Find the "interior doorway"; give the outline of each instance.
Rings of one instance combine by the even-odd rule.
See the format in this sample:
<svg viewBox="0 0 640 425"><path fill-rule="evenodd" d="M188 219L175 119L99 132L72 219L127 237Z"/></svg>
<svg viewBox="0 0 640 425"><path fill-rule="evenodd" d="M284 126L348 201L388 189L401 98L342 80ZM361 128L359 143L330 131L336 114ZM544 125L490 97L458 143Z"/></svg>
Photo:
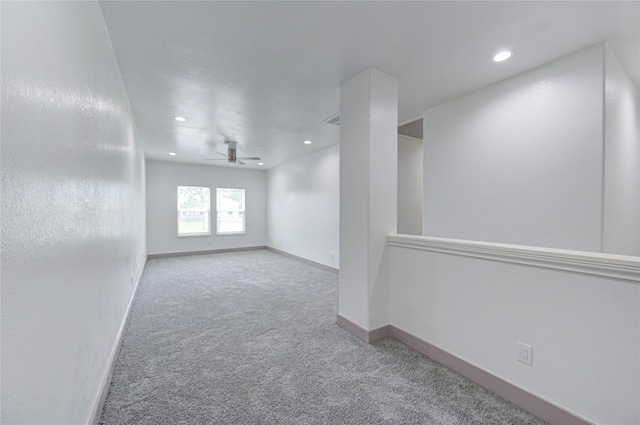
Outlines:
<svg viewBox="0 0 640 425"><path fill-rule="evenodd" d="M422 235L423 213L423 119L419 118L398 127L398 167L397 234Z"/></svg>

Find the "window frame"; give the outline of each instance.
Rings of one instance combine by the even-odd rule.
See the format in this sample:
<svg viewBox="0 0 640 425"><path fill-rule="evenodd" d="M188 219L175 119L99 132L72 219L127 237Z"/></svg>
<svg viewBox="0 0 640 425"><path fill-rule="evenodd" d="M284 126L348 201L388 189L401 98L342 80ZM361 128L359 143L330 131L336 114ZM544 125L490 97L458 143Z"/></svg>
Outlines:
<svg viewBox="0 0 640 425"><path fill-rule="evenodd" d="M177 193L176 206L176 233L178 238L191 237L204 237L211 236L211 187L207 186L179 185L178 184L176 195ZM186 233L188 232L180 233L180 213L183 211L190 211L188 210L181 210L180 205L180 188L194 188L207 189L209 194L208 198L208 210L197 210L200 211L206 211L207 215L206 220L207 228L206 232L195 232Z"/></svg>
<svg viewBox="0 0 640 425"><path fill-rule="evenodd" d="M216 187L215 210L216 218L215 222L216 228L216 236L224 236L245 235L247 226L246 221L246 189L241 187ZM241 212L243 231L219 231L219 224L218 215L220 211L225 211L229 212L232 210L219 210L218 198L220 189L242 190L243 198L242 209L237 212Z"/></svg>

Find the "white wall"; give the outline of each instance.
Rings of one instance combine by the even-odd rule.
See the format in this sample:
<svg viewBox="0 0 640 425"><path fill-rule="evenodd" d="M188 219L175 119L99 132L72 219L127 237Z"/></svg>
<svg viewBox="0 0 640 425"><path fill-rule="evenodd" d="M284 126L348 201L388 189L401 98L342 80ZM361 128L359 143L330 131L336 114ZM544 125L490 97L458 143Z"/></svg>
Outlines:
<svg viewBox="0 0 640 425"><path fill-rule="evenodd" d="M93 412L126 311L145 258L144 187L144 160L127 98L99 5L95 2L1 2L2 52L2 273L1 304L2 362L1 423L9 424L87 424Z"/></svg>
<svg viewBox="0 0 640 425"><path fill-rule="evenodd" d="M604 252L640 256L640 96L639 91L610 48L606 45L605 114L605 173L604 224Z"/></svg>
<svg viewBox="0 0 640 425"><path fill-rule="evenodd" d="M423 234L433 236L571 249L599 252L601 248L603 159L603 46L596 46L567 57L424 112L424 213Z"/></svg>
<svg viewBox="0 0 640 425"><path fill-rule="evenodd" d="M340 146L337 144L267 171L268 213L268 246L278 249L309 260L335 268L339 268L339 190Z"/></svg>
<svg viewBox="0 0 640 425"><path fill-rule="evenodd" d="M238 167L220 167L147 160L146 165L147 244L148 254L160 254L266 246L266 172L257 170L245 170ZM208 236L186 237L177 237L177 186L206 186L211 188L211 201L212 205L211 224L212 234ZM245 188L245 220L246 234L215 236L215 199L216 187Z"/></svg>
<svg viewBox="0 0 640 425"><path fill-rule="evenodd" d="M605 45L598 45L424 112L424 235L451 238L598 252L602 250L637 255L638 217L638 93L609 51L605 67ZM390 323L577 415L597 423L636 424L640 419L640 363L640 286L635 282L431 252L392 247L390 258ZM533 345L533 368L516 362L516 340ZM607 73L605 110L605 68Z"/></svg>
<svg viewBox="0 0 640 425"><path fill-rule="evenodd" d="M267 172L268 212L268 246L335 268L339 268L339 184L340 146L337 144L330 147L272 169ZM417 139L399 135L398 148L398 233L422 235L422 142Z"/></svg>
<svg viewBox="0 0 640 425"><path fill-rule="evenodd" d="M599 424L633 425L640 422L640 362L640 284L632 282L562 271L404 248L391 247L390 320L391 324L577 415ZM517 340L533 346L533 367L517 361Z"/></svg>
<svg viewBox="0 0 640 425"><path fill-rule="evenodd" d="M340 89L340 266L339 287L339 316L366 330L371 330L388 324L388 256L386 244L387 234L397 232L397 141L398 79L370 67L342 85Z"/></svg>
<svg viewBox="0 0 640 425"><path fill-rule="evenodd" d="M422 235L423 203L423 144L422 140L402 135L398 135L398 216L397 231L399 234Z"/></svg>

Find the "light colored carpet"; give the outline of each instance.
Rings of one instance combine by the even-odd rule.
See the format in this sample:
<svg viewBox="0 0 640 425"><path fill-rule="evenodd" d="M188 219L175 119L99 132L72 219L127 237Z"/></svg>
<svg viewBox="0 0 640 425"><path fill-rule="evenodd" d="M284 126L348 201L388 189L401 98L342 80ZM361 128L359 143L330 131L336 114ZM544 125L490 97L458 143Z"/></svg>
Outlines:
<svg viewBox="0 0 640 425"><path fill-rule="evenodd" d="M338 300L338 276L266 250L149 260L132 312L101 419L104 424L509 424L539 424L543 422L396 341L386 338L368 346L335 324Z"/></svg>

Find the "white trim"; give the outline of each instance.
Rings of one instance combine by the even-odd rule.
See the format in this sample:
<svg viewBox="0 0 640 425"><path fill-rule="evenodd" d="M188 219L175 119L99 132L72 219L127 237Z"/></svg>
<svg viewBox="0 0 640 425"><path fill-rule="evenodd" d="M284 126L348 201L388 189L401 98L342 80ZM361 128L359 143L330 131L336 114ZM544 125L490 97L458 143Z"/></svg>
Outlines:
<svg viewBox="0 0 640 425"><path fill-rule="evenodd" d="M207 186L193 186L177 185L176 222L176 234L178 238L188 237L192 237L209 236L211 235L211 187ZM207 218L208 230L206 231L192 233L184 232L180 232L180 214L183 210L180 210L180 188L194 188L207 189L209 194L208 209L198 210L198 212L207 212ZM184 210L186 212L190 212L192 210Z"/></svg>
<svg viewBox="0 0 640 425"><path fill-rule="evenodd" d="M626 280L636 283L640 283L640 257L558 249L496 243L421 236L390 234L387 241L390 246L436 252L491 260L567 271Z"/></svg>
<svg viewBox="0 0 640 425"><path fill-rule="evenodd" d="M243 187L220 187L216 186L215 200L215 204L216 222L215 220L216 227L215 236L241 235L246 235L246 189ZM242 190L242 209L234 210L219 210L219 189ZM220 212L235 212L242 213L242 231L219 231L220 224L218 217Z"/></svg>

